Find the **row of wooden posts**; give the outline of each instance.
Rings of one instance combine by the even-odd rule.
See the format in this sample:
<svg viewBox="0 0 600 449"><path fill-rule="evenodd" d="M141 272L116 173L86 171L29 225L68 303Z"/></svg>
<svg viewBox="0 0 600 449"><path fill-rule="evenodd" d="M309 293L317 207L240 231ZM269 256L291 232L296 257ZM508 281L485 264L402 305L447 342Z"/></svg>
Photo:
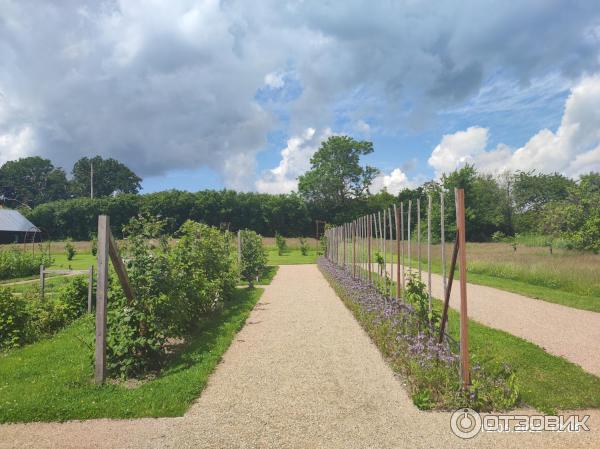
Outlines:
<svg viewBox="0 0 600 449"><path fill-rule="evenodd" d="M373 286L383 293L387 298L401 300L408 276L418 276L422 280L421 239L421 202L418 198L416 202L417 220L416 227L417 263L413 271L412 250L413 241L411 221L413 202L408 200L406 212L404 202L382 211L364 216L326 231L327 242L326 255L328 259L347 270L351 271L353 277ZM463 189L455 189L456 219L456 236L448 276L446 274L444 194L440 194L440 227L442 282L444 301L438 341L442 342L447 321L449 303L456 265L459 261L460 271L460 334L461 378L465 387L470 384L468 347L467 312L465 201ZM430 313L432 308L432 257L431 253L432 239L432 198L429 194L427 204L427 283ZM373 276L374 268L377 269L377 276ZM378 260L374 260L374 250ZM397 256L394 264L394 252Z"/></svg>

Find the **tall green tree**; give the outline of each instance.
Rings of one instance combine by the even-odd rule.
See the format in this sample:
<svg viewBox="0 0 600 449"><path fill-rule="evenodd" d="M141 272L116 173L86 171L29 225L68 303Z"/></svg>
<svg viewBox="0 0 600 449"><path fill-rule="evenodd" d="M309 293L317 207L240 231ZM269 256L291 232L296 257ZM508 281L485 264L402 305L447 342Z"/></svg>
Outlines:
<svg viewBox="0 0 600 449"><path fill-rule="evenodd" d="M76 196L86 196L90 195L91 165L93 165L93 183L94 196L100 197L107 196L118 193L138 193L141 187L141 183L142 179L138 176L124 164L112 158L104 159L100 156L92 158L85 157L80 159L74 164L72 172L73 178L71 182L71 191Z"/></svg>
<svg viewBox="0 0 600 449"><path fill-rule="evenodd" d="M0 169L0 194L7 198L16 200L15 205L22 203L32 207L47 202L66 198L68 194L68 183L63 169L55 167L50 160L39 157L27 157L5 163ZM8 200L7 204L13 206Z"/></svg>
<svg viewBox="0 0 600 449"><path fill-rule="evenodd" d="M348 136L332 136L322 143L320 147L310 160L311 169L298 178L298 187L300 195L309 202L317 218L324 219L336 222L353 218L355 214L354 207L358 201L363 201L369 193L369 188L379 170L369 165L361 166L360 157L373 153L373 143L366 141L358 141Z"/></svg>

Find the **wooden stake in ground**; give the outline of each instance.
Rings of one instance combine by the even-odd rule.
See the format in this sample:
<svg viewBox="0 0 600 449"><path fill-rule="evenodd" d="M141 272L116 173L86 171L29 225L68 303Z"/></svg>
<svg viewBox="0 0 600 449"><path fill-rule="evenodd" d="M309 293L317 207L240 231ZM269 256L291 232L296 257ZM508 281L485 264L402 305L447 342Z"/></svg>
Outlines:
<svg viewBox="0 0 600 449"><path fill-rule="evenodd" d="M390 290L389 295L390 293L390 298L394 297L393 285L394 277L394 252L393 235L392 218L391 209L388 208L388 222L389 226L390 248Z"/></svg>
<svg viewBox="0 0 600 449"><path fill-rule="evenodd" d="M442 272L442 277L443 289L444 297L446 297L446 291L447 287L446 280L446 268L445 245L445 220L444 216L445 212L444 203L444 192L443 189L440 193L440 228L441 250Z"/></svg>
<svg viewBox="0 0 600 449"><path fill-rule="evenodd" d="M408 214L407 221L408 219L407 227L408 249L408 269L409 275L411 274L412 262L411 240L411 216L412 202L413 201L409 200L408 205Z"/></svg>
<svg viewBox="0 0 600 449"><path fill-rule="evenodd" d="M458 253L458 247L459 243L458 234L454 245L449 274L448 281L446 288L444 292L444 303L440 327L439 343L442 343L446 324L448 315L448 310L451 292L454 276Z"/></svg>
<svg viewBox="0 0 600 449"><path fill-rule="evenodd" d="M93 293L94 271L94 267L90 266L89 270L88 279L88 306L87 304L88 313L92 313L92 297Z"/></svg>
<svg viewBox="0 0 600 449"><path fill-rule="evenodd" d="M369 278L369 283L370 285L372 280L371 267L371 216L369 215L367 222L367 258L368 262L367 271L367 275Z"/></svg>
<svg viewBox="0 0 600 449"><path fill-rule="evenodd" d="M40 297L41 301L44 301L45 289L45 276L44 265L40 265Z"/></svg>
<svg viewBox="0 0 600 449"><path fill-rule="evenodd" d="M405 247L404 240L404 217L403 202L400 202L400 219L401 251L401 261L402 259L401 268L401 275L400 279L401 285L401 289L403 290L405 286L405 279L404 270L405 262L404 245Z"/></svg>
<svg viewBox="0 0 600 449"><path fill-rule="evenodd" d="M422 277L421 254L421 216L420 197L417 200L417 244L418 252L417 256L418 260L418 267L419 281Z"/></svg>
<svg viewBox="0 0 600 449"><path fill-rule="evenodd" d="M466 237L465 209L464 196L464 189L455 189L456 213L456 219L459 241L460 281L460 294L461 298L460 311L460 341L461 363L461 375L464 389L470 385L469 357L468 344L468 325L467 302L467 296Z"/></svg>
<svg viewBox="0 0 600 449"><path fill-rule="evenodd" d="M432 303L431 270L431 226L432 204L432 199L431 195L428 195L428 201L427 224L427 241L428 247L427 251L428 265L428 285L429 307L429 313L431 316L432 308Z"/></svg>
<svg viewBox="0 0 600 449"><path fill-rule="evenodd" d="M98 265L97 287L96 294L96 331L95 354L95 381L98 385L104 382L106 375L106 315L108 291L108 275L109 253L109 217L105 215L100 215L98 219L98 245L97 249Z"/></svg>
<svg viewBox="0 0 600 449"><path fill-rule="evenodd" d="M238 230L237 235L237 243L238 261L238 267L242 266L241 265L241 244L242 246L241 239L241 230Z"/></svg>
<svg viewBox="0 0 600 449"><path fill-rule="evenodd" d="M357 221L353 221L352 226L352 237L353 241L352 260L353 274L353 278L356 278L356 257L357 235Z"/></svg>
<svg viewBox="0 0 600 449"><path fill-rule="evenodd" d="M382 271L383 279L383 285L384 297L387 296L387 280L388 282L387 275L387 236L386 227L387 229L386 222L386 209L383 212L383 222L381 223L383 230L382 238L383 246L383 273Z"/></svg>

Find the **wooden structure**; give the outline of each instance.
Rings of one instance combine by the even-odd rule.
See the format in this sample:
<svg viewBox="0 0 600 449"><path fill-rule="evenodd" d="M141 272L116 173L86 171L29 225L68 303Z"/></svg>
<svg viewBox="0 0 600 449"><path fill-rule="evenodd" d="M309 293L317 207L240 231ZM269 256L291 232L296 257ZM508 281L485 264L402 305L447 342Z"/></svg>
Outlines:
<svg viewBox="0 0 600 449"><path fill-rule="evenodd" d="M98 242L97 261L98 265L96 297L96 322L95 363L95 382L100 385L105 381L106 375L106 330L108 295L108 282L109 258L112 263L128 302L132 302L134 298L125 267L123 262L118 252L118 248L110 230L110 221L109 216L103 215L98 216Z"/></svg>
<svg viewBox="0 0 600 449"><path fill-rule="evenodd" d="M92 265L88 270L50 270L45 268L43 264L40 267L40 297L43 302L45 295L45 285L46 275L50 274L59 275L69 276L74 275L81 275L88 274L88 292L87 307L88 313L91 313L92 309L93 284L94 278L94 269Z"/></svg>

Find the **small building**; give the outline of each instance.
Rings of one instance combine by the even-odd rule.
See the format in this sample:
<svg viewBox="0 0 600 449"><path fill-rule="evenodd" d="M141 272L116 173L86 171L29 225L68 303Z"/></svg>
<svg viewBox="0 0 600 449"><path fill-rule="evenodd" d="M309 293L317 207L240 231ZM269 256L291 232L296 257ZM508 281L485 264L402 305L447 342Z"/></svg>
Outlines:
<svg viewBox="0 0 600 449"><path fill-rule="evenodd" d="M0 244L13 243L21 243L25 242L29 243L40 240L41 236L40 229L34 225L17 210L0 208Z"/></svg>

